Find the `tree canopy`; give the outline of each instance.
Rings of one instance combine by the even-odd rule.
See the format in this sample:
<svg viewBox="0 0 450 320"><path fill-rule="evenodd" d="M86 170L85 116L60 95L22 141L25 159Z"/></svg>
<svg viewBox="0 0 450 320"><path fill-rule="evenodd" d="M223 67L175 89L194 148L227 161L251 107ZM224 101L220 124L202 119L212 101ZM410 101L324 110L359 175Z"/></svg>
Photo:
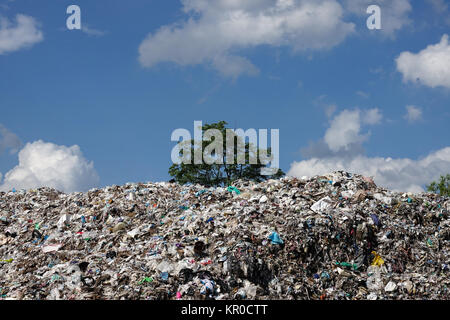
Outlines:
<svg viewBox="0 0 450 320"><path fill-rule="evenodd" d="M431 183L431 184L426 187L429 192L438 193L442 196L450 196L450 174L445 175L447 176L441 176L438 182L435 181Z"/></svg>
<svg viewBox="0 0 450 320"><path fill-rule="evenodd" d="M207 186L225 186L230 185L235 181L239 179L248 180L259 182L269 179L282 177L285 173L280 169L276 168L273 175L263 175L260 170L267 167L267 162L261 161L265 155L272 158L271 148L264 149L258 148L250 142L247 142L233 131L227 130L227 122L221 121L217 123L207 124L203 125L201 129L203 134L210 129L216 130L215 132L223 137L232 136L232 152L228 152L227 147L227 139L222 138L222 153L213 151L209 158L203 154L203 150L215 142L217 137L213 136L209 142L204 139L201 142L192 140L180 142L186 146L185 150L189 150L191 159L195 149L201 147L203 159L202 164L195 164L195 162L174 164L169 168L169 173L174 180L182 184L189 183L196 183ZM187 156L183 150L180 150L180 156ZM245 154L245 163L242 163L242 158ZM253 164L248 160L253 158ZM229 158L233 156L233 161ZM221 161L217 161L219 156ZM220 143L220 140L215 143Z"/></svg>

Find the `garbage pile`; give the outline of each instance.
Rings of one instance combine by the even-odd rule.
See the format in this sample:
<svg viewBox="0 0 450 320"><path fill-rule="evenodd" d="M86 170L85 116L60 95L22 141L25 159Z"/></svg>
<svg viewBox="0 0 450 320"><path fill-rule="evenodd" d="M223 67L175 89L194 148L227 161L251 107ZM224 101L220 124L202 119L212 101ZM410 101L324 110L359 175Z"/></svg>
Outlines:
<svg viewBox="0 0 450 320"><path fill-rule="evenodd" d="M290 177L258 183L239 181L229 187L220 188L170 183L136 183L91 190L85 193L65 194L49 188L0 193L0 299L210 299L344 299L348 300L403 299L449 299L450 199L434 194L397 193L376 186L371 178L339 171L328 175L299 179Z"/></svg>

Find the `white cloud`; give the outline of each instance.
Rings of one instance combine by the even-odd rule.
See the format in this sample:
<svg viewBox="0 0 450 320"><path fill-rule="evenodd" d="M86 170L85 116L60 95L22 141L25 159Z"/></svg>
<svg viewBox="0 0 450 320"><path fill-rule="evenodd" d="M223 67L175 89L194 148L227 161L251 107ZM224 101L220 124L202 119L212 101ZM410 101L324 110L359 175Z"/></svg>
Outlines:
<svg viewBox="0 0 450 320"><path fill-rule="evenodd" d="M370 94L363 91L357 91L356 94L361 97L366 99L370 97Z"/></svg>
<svg viewBox="0 0 450 320"><path fill-rule="evenodd" d="M327 95L324 94L318 97L313 100L313 104L323 109L325 114L326 114L327 118L329 118L335 113L337 109L337 105L335 103L331 103L328 101L327 100Z"/></svg>
<svg viewBox="0 0 450 320"><path fill-rule="evenodd" d="M328 118L330 118L335 112L337 108L337 105L335 104L330 104L325 107L325 113Z"/></svg>
<svg viewBox="0 0 450 320"><path fill-rule="evenodd" d="M437 179L442 174L450 172L450 146L434 152L422 159L414 160L405 158L397 159L378 157L367 157L361 144L369 137L360 133L362 123L379 123L381 115L377 109L371 109L364 114L359 110L344 110L332 120L323 140L312 144L306 148L302 149L302 155L308 159L292 163L288 175L299 177L319 175L338 170L342 170L374 177L376 183L381 186L390 188L394 190L418 192L423 191L423 186Z"/></svg>
<svg viewBox="0 0 450 320"><path fill-rule="evenodd" d="M382 116L380 110L376 108L375 109L365 110L353 109L355 110L344 110L335 116L330 122L330 126L326 131L323 139L309 144L309 146L301 149L301 154L307 158L321 158L334 157L349 158L364 153L363 144L370 136L370 132L364 133L361 132L363 125L374 125L380 123Z"/></svg>
<svg viewBox="0 0 450 320"><path fill-rule="evenodd" d="M406 113L404 117L408 122L412 123L417 121L421 119L422 117L422 110L418 107L411 105L407 106L406 107Z"/></svg>
<svg viewBox="0 0 450 320"><path fill-rule="evenodd" d="M427 0L432 6L435 11L439 13L446 12L448 9L448 4L444 1L446 0Z"/></svg>
<svg viewBox="0 0 450 320"><path fill-rule="evenodd" d="M3 183L0 187L0 190L23 189L37 188L43 186L52 187L65 192L84 191L96 186L99 182L99 178L94 167L93 162L88 162L84 157L79 147L76 145L69 147L44 142L40 140L32 143L27 143L23 149L18 153L19 164L11 170L5 174Z"/></svg>
<svg viewBox="0 0 450 320"><path fill-rule="evenodd" d="M330 128L326 132L324 137L324 141L333 152L337 152L342 149L348 150L352 144L358 144L363 142L367 137L360 134L360 114L359 110L350 111L348 110L344 110L332 120Z"/></svg>
<svg viewBox="0 0 450 320"><path fill-rule="evenodd" d="M258 73L258 68L248 59L238 54L237 51L262 45L266 45L275 47L284 46L290 47L295 52L307 50L316 50L329 49L339 44L354 31L354 24L343 21L343 7L335 0L248 0L244 1L230 0L182 0L183 10L188 16L187 20L171 25L164 26L155 32L148 35L139 48L139 59L141 64L146 67L152 67L161 62L171 62L183 66L205 64L213 67L225 76L236 77L242 74L254 75Z"/></svg>
<svg viewBox="0 0 450 320"><path fill-rule="evenodd" d="M242 74L246 74L251 76L259 74L259 69L255 66L247 59L243 57L230 55L218 55L212 59L212 64L219 72L225 76L235 78Z"/></svg>
<svg viewBox="0 0 450 320"><path fill-rule="evenodd" d="M445 34L439 43L434 45L430 45L425 49L416 54L409 52L402 52L396 60L397 66L397 70L403 74L403 80L406 81L417 82L433 88L441 86L450 88L450 47L447 34Z"/></svg>
<svg viewBox="0 0 450 320"><path fill-rule="evenodd" d="M440 175L445 173L450 172L450 147L448 147L432 153L425 158L420 160L405 159L396 159L377 157L373 158L361 155L353 158L350 160L338 157L322 159L316 158L293 163L287 175L301 177L325 174L337 170L342 170L374 177L374 181L381 186L401 191L419 192L423 191L423 186L439 178Z"/></svg>
<svg viewBox="0 0 450 320"><path fill-rule="evenodd" d="M369 5L378 5L381 9L381 28L383 28L379 31L388 36L393 37L397 31L410 24L411 22L409 15L412 11L410 0L344 0L345 5L347 10L350 12L360 16L368 17L366 11Z"/></svg>
<svg viewBox="0 0 450 320"><path fill-rule="evenodd" d="M383 117L380 110L377 108L372 109L368 110L365 116L362 120L365 124L373 125L378 124L380 123Z"/></svg>
<svg viewBox="0 0 450 320"><path fill-rule="evenodd" d="M104 31L103 31L89 27L86 23L83 23L81 29L81 31L87 34L87 35L99 37L102 36L103 36L107 33Z"/></svg>
<svg viewBox="0 0 450 320"><path fill-rule="evenodd" d="M11 154L13 154L17 152L21 146L21 141L17 135L10 131L5 127L1 124L0 125L0 156L5 150L9 149Z"/></svg>
<svg viewBox="0 0 450 320"><path fill-rule="evenodd" d="M3 54L19 50L33 45L43 40L43 34L41 30L39 30L38 24L34 18L26 15L18 14L16 17L16 24L13 25L7 18L0 17L0 54Z"/></svg>
<svg viewBox="0 0 450 320"><path fill-rule="evenodd" d="M354 110L344 110L334 118L332 120L329 127L326 132L324 137L324 141L332 152L338 152L342 150L348 151L356 145L360 145L368 138L369 134L361 134L361 123L373 125L379 123L383 117L378 109L371 109L363 113L363 119L361 119L361 112L358 108Z"/></svg>

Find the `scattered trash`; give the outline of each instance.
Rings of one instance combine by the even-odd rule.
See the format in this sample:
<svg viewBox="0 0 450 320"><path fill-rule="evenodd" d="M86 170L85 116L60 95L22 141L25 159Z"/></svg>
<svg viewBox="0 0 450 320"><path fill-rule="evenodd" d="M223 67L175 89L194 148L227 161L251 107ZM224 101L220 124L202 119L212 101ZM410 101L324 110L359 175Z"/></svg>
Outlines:
<svg viewBox="0 0 450 320"><path fill-rule="evenodd" d="M47 245L42 247L42 251L45 253L54 252L59 250L62 245L60 244L50 244L52 245Z"/></svg>
<svg viewBox="0 0 450 320"><path fill-rule="evenodd" d="M1 299L24 299L31 300L54 299L174 299L313 299L317 300L450 299L449 257L450 253L450 198L428 193L413 194L393 192L376 186L370 178L343 172L335 172L324 176L297 179L289 177L257 183L248 181L236 181L233 186L211 188L199 185L168 183L133 183L96 189L83 193L65 194L49 188L25 191L0 192L0 277Z"/></svg>
<svg viewBox="0 0 450 320"><path fill-rule="evenodd" d="M374 256L374 260L373 258L372 263L373 266L377 266L379 267L383 265L384 263L384 261L379 254L378 254L374 251L372 251L372 255Z"/></svg>
<svg viewBox="0 0 450 320"><path fill-rule="evenodd" d="M391 282L388 282L384 290L387 292L391 292L395 290L397 287L397 286L394 282L390 281Z"/></svg>
<svg viewBox="0 0 450 320"><path fill-rule="evenodd" d="M269 238L272 242L274 244L280 244L280 245L284 243L283 241L278 234L279 233L273 232L269 237Z"/></svg>
<svg viewBox="0 0 450 320"><path fill-rule="evenodd" d="M379 226L380 226L380 221L377 215L375 214L371 214L370 217L371 217L374 224L374 225Z"/></svg>
<svg viewBox="0 0 450 320"><path fill-rule="evenodd" d="M327 196L328 197L323 198L316 202L311 206L311 210L312 210L318 213L324 212L330 209L332 204L332 202L331 198Z"/></svg>
<svg viewBox="0 0 450 320"><path fill-rule="evenodd" d="M240 190L233 186L229 186L227 189L228 191L232 193L233 192L238 195L241 193Z"/></svg>
<svg viewBox="0 0 450 320"><path fill-rule="evenodd" d="M347 267L350 267L354 269L355 270L359 269L358 268L358 265L356 264L345 262L336 262L336 265Z"/></svg>
<svg viewBox="0 0 450 320"><path fill-rule="evenodd" d="M169 276L168 272L162 272L160 275L161 279L164 281L168 280Z"/></svg>
<svg viewBox="0 0 450 320"><path fill-rule="evenodd" d="M214 294L215 289L215 285L214 281L207 279L203 280L201 280L201 283L203 284L203 288L202 286L200 293L204 295L205 294Z"/></svg>
<svg viewBox="0 0 450 320"><path fill-rule="evenodd" d="M207 191L208 190L204 189L202 190L201 190L195 193L195 197L196 195L197 197L207 192Z"/></svg>
<svg viewBox="0 0 450 320"><path fill-rule="evenodd" d="M5 260L0 260L0 262L11 263L15 260L13 259L3 259Z"/></svg>
<svg viewBox="0 0 450 320"><path fill-rule="evenodd" d="M126 228L128 226L123 222L118 223L117 226L116 224L112 230L115 233L121 230Z"/></svg>
<svg viewBox="0 0 450 320"><path fill-rule="evenodd" d="M149 283L153 282L153 278L149 277L145 277L138 283L141 284L145 283Z"/></svg>

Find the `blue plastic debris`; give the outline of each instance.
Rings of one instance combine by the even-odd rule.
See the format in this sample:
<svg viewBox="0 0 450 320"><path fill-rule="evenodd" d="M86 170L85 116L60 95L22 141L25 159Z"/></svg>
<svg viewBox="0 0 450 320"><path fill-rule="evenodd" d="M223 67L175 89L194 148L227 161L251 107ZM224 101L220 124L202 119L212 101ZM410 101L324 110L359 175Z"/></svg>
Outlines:
<svg viewBox="0 0 450 320"><path fill-rule="evenodd" d="M169 274L166 272L162 272L160 275L162 280L164 280L164 281L168 280Z"/></svg>
<svg viewBox="0 0 450 320"><path fill-rule="evenodd" d="M204 190L201 190L195 193L195 197L196 195L197 197L201 195L206 192L208 191L206 189L202 189Z"/></svg>
<svg viewBox="0 0 450 320"><path fill-rule="evenodd" d="M240 194L240 190L233 186L229 186L227 189L227 191L233 193L231 192L236 192L234 193L238 195Z"/></svg>
<svg viewBox="0 0 450 320"><path fill-rule="evenodd" d="M215 283L213 280L205 279L203 280L201 280L201 282L203 285L203 286L200 292L202 295L210 293L210 294L214 293L215 289Z"/></svg>
<svg viewBox="0 0 450 320"><path fill-rule="evenodd" d="M378 226L380 225L380 221L377 215L376 214L372 214L370 215L375 225Z"/></svg>
<svg viewBox="0 0 450 320"><path fill-rule="evenodd" d="M274 232L269 236L269 240L273 241L272 242L272 244L283 244L284 242L280 237L278 233Z"/></svg>

